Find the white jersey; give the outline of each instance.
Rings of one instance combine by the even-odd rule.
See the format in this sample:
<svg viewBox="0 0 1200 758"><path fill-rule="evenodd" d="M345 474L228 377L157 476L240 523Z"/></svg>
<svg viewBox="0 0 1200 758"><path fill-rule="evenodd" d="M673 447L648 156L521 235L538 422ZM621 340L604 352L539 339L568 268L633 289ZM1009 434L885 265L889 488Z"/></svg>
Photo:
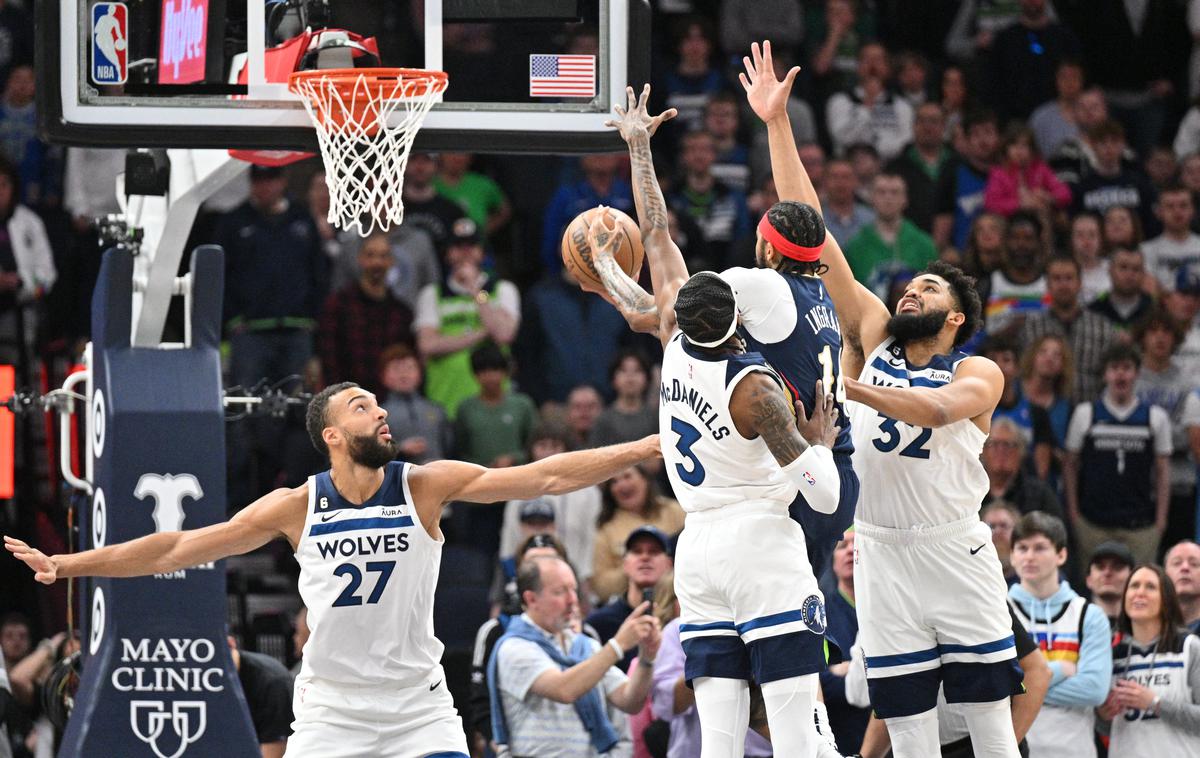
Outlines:
<svg viewBox="0 0 1200 758"><path fill-rule="evenodd" d="M433 620L434 595L439 572L442 543L431 538L416 514L407 482L410 464L395 461L386 465L383 485L370 499L358 506L339 495L327 470L308 479L309 504L304 527L295 555L300 567L299 592L308 610L309 638L303 650L301 677L312 676L332 682L351 685L378 684L398 689L419 681L439 665L444 646L434 637Z"/></svg>
<svg viewBox="0 0 1200 758"><path fill-rule="evenodd" d="M742 378L755 371L768 373L783 388L783 382L758 353L711 355L687 342L678 331L665 348L661 373L659 426L665 465L674 492L685 513L710 510L751 501L775 501L786 506L796 498L798 491L788 479L761 438L746 439L738 432L728 408L733 389Z"/></svg>
<svg viewBox="0 0 1200 758"><path fill-rule="evenodd" d="M987 436L968 418L937 428L918 427L890 418L859 402L847 402L854 442L853 465L862 474L860 498L855 519L876 526L905 529L945 524L976 516L990 483L979 457ZM936 356L924 367L910 367L901 348L889 337L867 356L859 381L865 384L896 387L938 387L949 383L966 354L960 352Z"/></svg>

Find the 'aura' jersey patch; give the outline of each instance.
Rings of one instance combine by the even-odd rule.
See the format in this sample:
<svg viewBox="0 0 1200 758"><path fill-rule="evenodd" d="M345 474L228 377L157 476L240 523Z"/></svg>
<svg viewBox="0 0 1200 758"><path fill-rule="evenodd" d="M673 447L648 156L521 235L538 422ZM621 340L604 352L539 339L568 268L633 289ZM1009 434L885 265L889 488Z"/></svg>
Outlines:
<svg viewBox="0 0 1200 758"><path fill-rule="evenodd" d="M432 616L442 543L431 538L417 515L408 487L409 464L391 461L384 469L384 480L378 491L362 504L351 503L338 492L327 470L309 479L309 509L295 556L301 568L299 591L308 611L310 637L303 652L303 670L327 680L351 684L384 683L400 684L417 680L439 663L443 647L433 635Z"/></svg>

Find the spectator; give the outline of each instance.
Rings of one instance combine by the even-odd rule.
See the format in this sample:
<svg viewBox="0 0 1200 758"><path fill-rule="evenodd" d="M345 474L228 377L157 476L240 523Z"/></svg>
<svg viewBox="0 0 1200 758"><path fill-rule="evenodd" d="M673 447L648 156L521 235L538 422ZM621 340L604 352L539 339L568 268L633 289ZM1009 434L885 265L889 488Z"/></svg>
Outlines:
<svg viewBox="0 0 1200 758"><path fill-rule="evenodd" d="M570 270L561 266L545 273L525 294L521 327L516 345L521 387L538 403L564 401L573 387L583 384L602 385L606 378L606 372L622 341L629 339L629 328L619 312L602 299L581 289Z"/></svg>
<svg viewBox="0 0 1200 758"><path fill-rule="evenodd" d="M1025 211L1017 211L1008 221L1004 260L1001 267L992 273L988 299L985 305L985 330L990 335L1018 335L1026 318L1046 309L1048 297L1046 279L1044 275L1045 253L1042 239L1043 227L1036 215Z"/></svg>
<svg viewBox="0 0 1200 758"><path fill-rule="evenodd" d="M0 151L16 166L20 179L18 186L20 202L39 210L49 206L56 207L62 202L63 147L46 144L38 138L36 109L34 100L36 88L34 68L26 63L15 66L9 71L0 103Z"/></svg>
<svg viewBox="0 0 1200 758"><path fill-rule="evenodd" d="M405 170L402 197L404 205L404 226L419 228L426 232L435 250L444 250L450 239L455 222L464 216L463 207L439 193L435 184L437 173L437 162L433 155L426 152L415 151L410 154Z"/></svg>
<svg viewBox="0 0 1200 758"><path fill-rule="evenodd" d="M480 389L479 395L464 399L459 406L455 421L455 439L458 458L492 468L498 468L519 465L526 462L526 449L537 418L537 411L532 401L524 394L512 392L507 389L510 371L510 361L496 345L484 343L470 353L471 370Z"/></svg>
<svg viewBox="0 0 1200 758"><path fill-rule="evenodd" d="M520 294L515 286L482 270L483 249L477 226L469 218L456 222L445 252L446 278L439 284L430 284L421 290L415 310L418 348L426 360L426 396L444 408L449 416L454 416L460 403L466 398L478 394L479 386L470 370L470 351L487 340L505 348L513 342L520 322Z"/></svg>
<svg viewBox="0 0 1200 758"><path fill-rule="evenodd" d="M332 278L334 288L338 288L354 278L352 266L347 265L337 266L341 262L349 263L344 254L343 243L344 236L330 222L328 217L331 203L326 175L322 168L312 173L307 186L305 196L305 203L317 231L319 243L329 261L333 262L334 268ZM218 192L217 202L232 204L225 211L231 210L243 201L249 190L249 184L247 181L246 193L234 203L232 196L228 200L224 197L231 189L230 184ZM205 206L206 210L218 210L211 207L211 199Z"/></svg>
<svg viewBox="0 0 1200 758"><path fill-rule="evenodd" d="M234 637L228 636L228 642L233 662L248 708L263 758L283 758L288 738L292 733L291 725L294 719L292 707L293 677L280 662L268 655L239 649Z"/></svg>
<svg viewBox="0 0 1200 758"><path fill-rule="evenodd" d="M1117 335L1115 328L1102 314L1081 307L1079 300L1081 284L1079 265L1074 258L1059 256L1050 261L1046 268L1046 288L1050 307L1039 313L1031 314L1026 318L1022 331L1021 345L1027 347L1046 334L1058 334L1064 337L1070 346L1076 369L1072 397L1078 401L1090 401L1096 397L1100 388L1101 363L1104 353L1113 343Z"/></svg>
<svg viewBox="0 0 1200 758"><path fill-rule="evenodd" d="M953 154L944 142L945 118L940 105L932 101L915 106L913 141L887 166L887 172L899 175L904 179L908 192L908 207L905 215L924 232L931 233L936 204L938 183L941 173L952 160Z"/></svg>
<svg viewBox="0 0 1200 758"><path fill-rule="evenodd" d="M1063 515L1061 506L1053 490L1042 481L1026 473L1022 463L1028 447L1025 434L1018 424L1011 417L1001 416L994 419L991 432L984 446L981 458L990 483L989 491L982 501L985 506L999 502L1008 503L1024 515L1038 510L1059 518Z"/></svg>
<svg viewBox="0 0 1200 758"><path fill-rule="evenodd" d="M1187 265L1180 269L1177 276L1175 292L1163 293L1162 303L1170 315L1186 331L1183 340L1176 352L1176 359L1184 366L1186 375L1196 376L1200 369L1200 265Z"/></svg>
<svg viewBox="0 0 1200 758"><path fill-rule="evenodd" d="M995 163L998 140L997 124L994 114L988 111L978 110L965 114L962 124L964 139L960 157L945 168L939 178L936 213L933 228L933 237L939 248L950 244L961 250L965 244L972 222L983 209L984 194L989 173Z"/></svg>
<svg viewBox="0 0 1200 758"><path fill-rule="evenodd" d="M851 265L855 278L886 301L892 279L900 270L919 271L938 256L931 237L902 215L907 205L907 195L904 179L898 175L885 173L876 177L872 187L872 206L876 219L863 228L846 246L846 256Z"/></svg>
<svg viewBox="0 0 1200 758"><path fill-rule="evenodd" d="M720 4L719 28L722 49L728 55L736 58L746 54L752 43L768 39L782 50L797 50L806 36L803 9L789 0L727 0Z"/></svg>
<svg viewBox="0 0 1200 758"><path fill-rule="evenodd" d="M896 57L896 82L898 94L912 106L914 112L928 100L928 79L930 63L921 53L912 51L903 51Z"/></svg>
<svg viewBox="0 0 1200 758"><path fill-rule="evenodd" d="M571 629L571 620L577 609L575 580L569 564L557 558L537 558L524 563L517 581L525 613L513 620L494 648L488 667L494 741L514 755L604 754L615 748L628 755L630 738L626 718L612 709L631 714L641 710L651 687L652 665L661 640L656 618L644 614L649 605L643 604L624 622L615 637L605 646ZM629 680L613 664L636 645L643 663Z"/></svg>
<svg viewBox="0 0 1200 758"><path fill-rule="evenodd" d="M970 95L965 74L961 68L951 64L943 69L941 80L941 97L940 102L945 116L946 128L944 139L956 151L962 152L965 135L962 128L964 114L969 107Z"/></svg>
<svg viewBox="0 0 1200 758"><path fill-rule="evenodd" d="M1052 18L1047 0L1020 0L1020 14L1014 23L996 34L987 69L991 77L991 92L1002 119L1027 119L1037 106L1049 99L1054 94L1056 67L1063 58L1077 58L1081 53L1081 45L1075 34Z"/></svg>
<svg viewBox="0 0 1200 758"><path fill-rule="evenodd" d="M1052 211L1065 209L1071 202L1070 190L1060 182L1038 153L1033 141L1033 134L1026 126L1016 126L1007 131L1003 144L1003 162L991 169L985 191L985 209L1008 217L1018 209L1030 210L1040 215L1044 224L1050 224Z"/></svg>
<svg viewBox="0 0 1200 758"><path fill-rule="evenodd" d="M292 637L293 643L293 656L296 662L291 670L293 677L298 676L302 665L303 650L310 636L311 632L307 622L308 608L302 605L294 616L293 625L294 629Z"/></svg>
<svg viewBox="0 0 1200 758"><path fill-rule="evenodd" d="M713 138L717 156L711 170L716 179L737 191L746 194L750 188L750 156L748 148L738 141L739 126L739 100L730 92L719 92L712 97L705 106L704 121L704 128Z"/></svg>
<svg viewBox="0 0 1200 758"><path fill-rule="evenodd" d="M996 37L1001 31L1018 20L1019 8L1018 3L1007 0L964 0L958 6L958 10L946 40L946 51L951 59L957 61L983 60L993 48Z"/></svg>
<svg viewBox="0 0 1200 758"><path fill-rule="evenodd" d="M494 610L496 615L484 622L477 632L472 656L468 730L489 742L492 738L492 727L487 665L496 643L507 630L510 621L522 613L521 601L517 588L517 574L522 564L533 559L547 557L557 557L570 563L566 549L553 534L539 533L530 536L519 544L511 561L512 567L510 582L506 571L502 576L506 579L502 587L493 589ZM581 631L596 640L595 631L584 626Z"/></svg>
<svg viewBox="0 0 1200 758"><path fill-rule="evenodd" d="M547 204L543 226L542 249L542 266L549 272L557 272L562 266L560 251L561 238L568 225L578 214L602 204L630 214L634 213L632 189L628 180L617 175L618 171L625 158L624 154L604 153L584 156L578 160L583 176L581 180L560 186Z"/></svg>
<svg viewBox="0 0 1200 758"><path fill-rule="evenodd" d="M1101 718L1112 722L1108 758L1131 758L1144 756L1146 745L1154 745L1156 755L1186 756L1200 754L1200 731L1195 728L1200 719L1200 676L1200 637L1187 633L1173 583L1159 566L1142 565L1133 572L1126 588L1113 649L1113 682L1109 697L1097 713Z"/></svg>
<svg viewBox="0 0 1200 758"><path fill-rule="evenodd" d="M710 254L719 260L728 259L731 244L751 231L745 196L717 179L712 170L717 157L714 137L706 132L700 131L685 134L681 142L680 163L683 174L677 190L670 195L669 202L677 213L690 216L700 228Z"/></svg>
<svg viewBox="0 0 1200 758"><path fill-rule="evenodd" d="M1165 311L1155 310L1133 329L1134 342L1140 349L1144 361L1133 391L1138 400L1165 410L1171 422L1173 451L1170 466L1171 501L1164 539L1169 544L1194 533L1193 517L1196 500L1196 473L1194 464L1190 460L1185 411L1187 398L1197 386L1197 378L1185 373L1181 364L1173 358L1183 336L1183 329Z"/></svg>
<svg viewBox="0 0 1200 758"><path fill-rule="evenodd" d="M381 355L386 347L401 342L411 342L413 314L410 308L396 298L387 288L387 276L392 264L392 256L386 232L375 232L362 241L357 255L360 274L358 280L330 295L326 301L319 322L317 341L325 384L352 380L372 393L381 393L379 370Z"/></svg>
<svg viewBox="0 0 1200 758"><path fill-rule="evenodd" d="M858 66L858 57L864 44L871 40L864 37L865 28L859 23L857 4L851 0L826 0L824 7L825 30L821 37L814 36L812 67L814 73L822 82L824 92L849 89L856 83L856 73Z"/></svg>
<svg viewBox="0 0 1200 758"><path fill-rule="evenodd" d="M1144 156L1143 169L1158 193L1178 180L1179 167L1176 155L1169 146L1157 145Z"/></svg>
<svg viewBox="0 0 1200 758"><path fill-rule="evenodd" d="M1052 679L1041 709L1027 735L1031 756L1059 756L1065 753L1094 758L1093 734L1095 726L1094 708L1104 703L1112 670L1109 625L1102 611L1077 594L1065 579L1060 579L1060 570L1067 560L1067 532L1060 518L1038 513L1024 515L1015 528L1012 559L1021 582L1009 590L1010 603L1049 661Z"/></svg>
<svg viewBox="0 0 1200 758"><path fill-rule="evenodd" d="M1110 249L1117 246L1140 248L1144 240L1144 227L1137 213L1128 206L1120 205L1114 205L1103 212L1103 230L1105 243Z"/></svg>
<svg viewBox="0 0 1200 758"><path fill-rule="evenodd" d="M669 538L660 530L650 525L644 525L633 530L625 541L624 552L621 569L625 580L625 591L612 597L609 602L595 609L585 619L597 632L602 643L614 637L624 620L645 600L653 601L653 592L660 579L671 569L672 560L669 554ZM628 650L623 658L615 665L626 672L633 659L633 650Z"/></svg>
<svg viewBox="0 0 1200 758"><path fill-rule="evenodd" d="M1077 101L1083 90L1085 75L1083 67L1077 59L1063 58L1058 63L1055 73L1055 98L1044 103L1035 109L1029 119L1029 126L1033 131L1039 152L1044 156L1054 156L1062 144L1068 140L1077 139L1080 134L1076 119Z"/></svg>
<svg viewBox="0 0 1200 758"><path fill-rule="evenodd" d="M469 170L474 158L471 153L449 152L438 155L438 175L434 183L438 193L459 204L467 215L481 229L481 241L490 240L511 218L512 210L502 189L490 178L483 174Z"/></svg>
<svg viewBox="0 0 1200 758"><path fill-rule="evenodd" d="M1190 262L1200 262L1200 236L1191 231L1195 210L1191 193L1181 185L1171 185L1162 191L1155 205L1155 213L1163 228L1162 234L1143 243L1141 249L1145 258L1147 268L1163 289L1173 289L1176 276L1180 267Z"/></svg>
<svg viewBox="0 0 1200 758"><path fill-rule="evenodd" d="M853 88L833 94L826 106L828 128L837 153L843 153L849 145L860 142L871 144L883 160L890 160L900 153L901 149L912 140L913 110L909 103L886 89L891 73L887 51L880 43L868 43L861 47L858 56L857 82Z"/></svg>
<svg viewBox="0 0 1200 758"><path fill-rule="evenodd" d="M978 215L972 223L961 263L961 268L976 279L976 288L983 303L989 300L992 274L1001 268L1006 257L1005 240L1007 233L1007 219L997 214L983 212Z"/></svg>
<svg viewBox="0 0 1200 758"><path fill-rule="evenodd" d="M573 449L595 447L592 439L593 427L603 408L603 402L599 392L591 385L584 384L575 387L567 394L566 409L566 421L571 435L570 444Z"/></svg>
<svg viewBox="0 0 1200 758"><path fill-rule="evenodd" d="M826 166L824 188L825 192L822 198L822 209L827 232L841 244L847 244L867 225L874 221L874 211L857 200L858 179L851 163L844 159L832 159Z"/></svg>
<svg viewBox="0 0 1200 758"><path fill-rule="evenodd" d="M1164 557L1164 567L1176 590L1180 605L1183 622L1193 634L1200 633L1200 545L1189 539L1184 539L1172 546Z"/></svg>
<svg viewBox="0 0 1200 758"><path fill-rule="evenodd" d="M857 195L859 202L870 204L870 189L873 185L874 179L881 171L883 166L879 153L873 145L859 142L846 147L845 158L851 163L858 181Z"/></svg>
<svg viewBox="0 0 1200 758"><path fill-rule="evenodd" d="M1004 500L996 499L984 506L980 512L980 518L991 530L992 543L996 550L1006 582L1010 587L1019 580L1012 565L1011 558L1014 528L1022 516L1015 506Z"/></svg>
<svg viewBox="0 0 1200 758"><path fill-rule="evenodd" d="M14 165L0 155L0 222L4 223L0 231L0 362L23 367L31 365L31 346L27 344L27 335L33 332L37 306L55 284L57 273L46 229L39 216L20 202L20 178Z"/></svg>
<svg viewBox="0 0 1200 758"><path fill-rule="evenodd" d="M1099 399L1079 404L1072 416L1067 439L1064 478L1068 514L1082 555L1090 555L1103 541L1118 540L1128 544L1137 560L1150 560L1156 555L1161 535L1166 525L1170 490L1169 457L1172 451L1170 421L1165 411L1138 400L1133 392L1141 362L1140 354L1132 347L1117 342L1106 353L1102 361L1105 390Z"/></svg>
<svg viewBox="0 0 1200 758"><path fill-rule="evenodd" d="M1110 629L1115 631L1122 603L1124 590L1135 564L1132 553L1124 543L1116 541L1107 541L1097 546L1092 552L1087 567L1086 584L1091 594L1091 599L1104 614L1109 621Z"/></svg>
<svg viewBox="0 0 1200 758"><path fill-rule="evenodd" d="M1143 290L1142 283L1146 276L1143 254L1137 248L1118 247L1110 254L1108 267L1111 288L1090 304L1088 308L1110 320L1118 330L1126 331L1148 313L1154 304L1154 299Z"/></svg>
<svg viewBox="0 0 1200 758"><path fill-rule="evenodd" d="M409 343L390 346L384 350L379 359L381 382L385 393L380 404L388 412L387 421L394 440L398 441L400 458L419 465L446 458L452 447L452 428L443 409L420 393L424 372L419 356Z"/></svg>
<svg viewBox="0 0 1200 758"><path fill-rule="evenodd" d="M677 65L664 74L662 90L665 94L665 108L675 108L678 112L677 117L666 125L668 135L701 129L703 125L704 106L710 98L726 86L719 69L712 64L712 55L714 48L714 33L711 20L701 16L691 16L682 23L676 41Z"/></svg>
<svg viewBox="0 0 1200 758"><path fill-rule="evenodd" d="M619 353L610 365L609 382L616 396L614 402L597 417L592 429L591 439L595 446L604 446L638 439L657 432L658 422L656 409L648 406L647 399L650 377L650 363L640 351L627 349Z"/></svg>
<svg viewBox="0 0 1200 758"><path fill-rule="evenodd" d="M854 563L855 553L855 533L852 528L846 532L834 548L832 562L832 573L836 581L836 592L826 592L827 636L834 641L843 653L843 660L820 672L820 682L831 730L840 751L850 753L859 751L871 710L851 705L846 698L846 676L851 664L850 651L858 636L858 624L855 607Z"/></svg>
<svg viewBox="0 0 1200 758"><path fill-rule="evenodd" d="M993 413L993 421L1003 416L1012 420L1020 431L1026 447L1018 461L1031 465L1038 478L1045 479L1049 472L1053 455L1054 437L1047 413L1041 408L1030 403L1024 396L1020 382L1018 357L1021 353L1013 341L1003 336L990 337L981 345L979 353L994 362L1000 369L1004 378L1004 385L1001 397ZM1032 456L1027 459L1024 453L1032 450Z"/></svg>
<svg viewBox="0 0 1200 758"><path fill-rule="evenodd" d="M1095 169L1070 187L1074 200L1073 212L1077 213L1082 210L1091 210L1102 214L1111 207L1121 205L1134 209L1144 229L1151 229L1155 222L1152 211L1155 194L1154 189L1140 167L1135 164L1122 163L1122 155L1125 150L1125 131L1117 121L1108 120L1088 131L1088 140L1095 153Z"/></svg>
<svg viewBox="0 0 1200 758"><path fill-rule="evenodd" d="M1105 260L1101 217L1093 213L1081 213L1071 219L1069 245L1071 254L1080 266L1081 280L1080 303L1086 306L1111 290L1112 284L1108 261Z"/></svg>
<svg viewBox="0 0 1200 758"><path fill-rule="evenodd" d="M225 250L225 325L230 337L230 366L233 383L250 388L262 380L273 381L302 372L313 353L313 332L326 291L327 262L319 242L316 228L309 213L286 196L287 180L280 168L251 165L251 189L249 199L219 220L214 237Z"/></svg>
<svg viewBox="0 0 1200 758"><path fill-rule="evenodd" d="M598 519L594 550L592 588L601 603L626 590L627 582L622 568L626 542L634 530L644 525L651 525L669 536L675 536L683 527L683 511L675 501L659 495L654 481L641 467L631 467L602 485L602 509Z"/></svg>
<svg viewBox="0 0 1200 758"><path fill-rule="evenodd" d="M557 537L555 508L545 496L528 500L509 501L505 509L506 521L511 511L516 517L516 548L510 551L500 550L489 596L492 605L491 614L493 618L500 617L501 625L506 627L509 620L520 613L520 599L516 591L517 571L520 563L527 555L527 549L532 546L540 546L548 549L546 555L557 555L570 562L567 551ZM580 596L584 597L582 590Z"/></svg>
<svg viewBox="0 0 1200 758"><path fill-rule="evenodd" d="M1021 358L1021 391L1030 403L1046 411L1054 437L1055 453L1061 453L1065 440L1070 417L1073 407L1070 400L1074 387L1075 368L1073 354L1065 336L1055 333L1048 333L1030 343Z"/></svg>
<svg viewBox="0 0 1200 758"><path fill-rule="evenodd" d="M1063 140L1055 153L1051 153L1049 162L1060 180L1069 186L1075 186L1095 171L1096 149L1089 136L1092 131L1108 120L1108 110L1103 92L1098 88L1092 87L1082 91L1075 101L1074 118L1077 136ZM1121 156L1123 161L1132 162L1133 154L1129 152Z"/></svg>
<svg viewBox="0 0 1200 758"><path fill-rule="evenodd" d="M24 614L17 612L8 612L0 621L0 651L7 668L10 669L22 660L31 652L31 626L28 619Z"/></svg>
<svg viewBox="0 0 1200 758"><path fill-rule="evenodd" d="M585 591L584 599L590 599L590 582L593 571L593 557L597 519L601 511L601 489L593 486L563 494L541 496L540 501L550 503L553 509L556 536L560 539ZM541 422L532 432L529 447L529 461L536 461L569 450L569 432L561 423ZM520 509L523 501L510 501L506 508L499 549L502 556L515 555L521 542Z"/></svg>

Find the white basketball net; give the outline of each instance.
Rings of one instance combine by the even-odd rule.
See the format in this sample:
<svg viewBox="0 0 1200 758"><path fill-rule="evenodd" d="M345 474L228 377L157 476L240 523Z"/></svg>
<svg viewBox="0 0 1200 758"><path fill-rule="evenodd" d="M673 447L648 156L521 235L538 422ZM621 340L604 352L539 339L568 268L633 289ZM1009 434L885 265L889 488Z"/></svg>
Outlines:
<svg viewBox="0 0 1200 758"><path fill-rule="evenodd" d="M351 81L328 76L346 71L324 71L317 75L292 78L290 88L301 96L316 130L323 159L330 198L328 221L338 228L349 231L354 227L363 238L375 230L386 231L403 220L402 186L408 158L415 137L433 103L445 87L445 79L431 76L408 77L394 70L395 76L382 76L380 69L364 69Z"/></svg>

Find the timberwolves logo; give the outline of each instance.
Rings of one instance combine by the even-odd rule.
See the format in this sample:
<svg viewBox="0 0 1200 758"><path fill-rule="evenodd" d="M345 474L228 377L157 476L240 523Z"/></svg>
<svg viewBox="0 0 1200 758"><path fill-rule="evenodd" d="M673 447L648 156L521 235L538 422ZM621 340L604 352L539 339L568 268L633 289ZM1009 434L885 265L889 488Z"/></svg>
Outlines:
<svg viewBox="0 0 1200 758"><path fill-rule="evenodd" d="M819 595L814 594L809 596L804 602L801 609L801 619L807 628L812 632L819 635L824 633L826 628L826 615L823 600Z"/></svg>

